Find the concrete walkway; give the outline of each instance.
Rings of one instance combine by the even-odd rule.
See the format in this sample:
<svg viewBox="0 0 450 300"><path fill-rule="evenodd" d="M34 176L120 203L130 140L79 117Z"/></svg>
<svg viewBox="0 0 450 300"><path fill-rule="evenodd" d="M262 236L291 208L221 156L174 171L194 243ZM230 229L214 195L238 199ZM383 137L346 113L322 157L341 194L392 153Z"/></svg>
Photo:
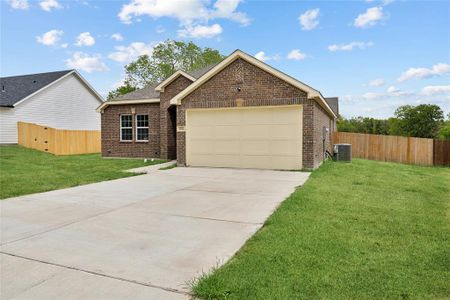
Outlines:
<svg viewBox="0 0 450 300"><path fill-rule="evenodd" d="M145 175L86 185L73 188L13 198L0 201L0 299L112 299L116 298L149 299L184 299L189 297L187 282L213 267L224 263L260 228L266 219L284 199L307 180L309 173L275 171L198 168L178 168L162 171L153 168Z"/></svg>

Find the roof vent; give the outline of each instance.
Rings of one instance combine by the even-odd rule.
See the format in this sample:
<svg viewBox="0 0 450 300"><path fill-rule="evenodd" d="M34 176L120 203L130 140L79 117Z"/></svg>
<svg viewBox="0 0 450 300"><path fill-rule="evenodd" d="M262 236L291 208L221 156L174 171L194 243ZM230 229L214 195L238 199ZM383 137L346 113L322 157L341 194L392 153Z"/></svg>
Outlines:
<svg viewBox="0 0 450 300"><path fill-rule="evenodd" d="M33 79L33 83L36 83L38 81L34 80Z"/></svg>
<svg viewBox="0 0 450 300"><path fill-rule="evenodd" d="M5 92L5 87L6 86L2 85L2 92Z"/></svg>

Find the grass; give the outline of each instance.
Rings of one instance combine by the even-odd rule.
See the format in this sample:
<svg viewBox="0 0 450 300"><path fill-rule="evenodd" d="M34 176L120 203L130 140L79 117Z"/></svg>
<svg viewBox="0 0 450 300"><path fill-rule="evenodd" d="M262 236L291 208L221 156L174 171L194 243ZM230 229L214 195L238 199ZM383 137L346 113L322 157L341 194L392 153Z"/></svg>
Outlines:
<svg viewBox="0 0 450 300"><path fill-rule="evenodd" d="M69 156L56 156L46 153L17 146L0 146L0 199L70 187L96 182L138 175L138 174L126 172L123 170L165 162L162 160L149 161L146 163L141 159L104 159L98 154L73 155Z"/></svg>
<svg viewBox="0 0 450 300"><path fill-rule="evenodd" d="M450 231L449 221L450 169L414 166L354 159L353 163L338 163L328 162L313 173L307 183L292 194L267 221L262 229L254 235L230 261L210 274L206 274L191 283L193 292L196 297L207 299L367 299L393 298L398 299L447 298L450 294L450 253L449 249Z"/></svg>

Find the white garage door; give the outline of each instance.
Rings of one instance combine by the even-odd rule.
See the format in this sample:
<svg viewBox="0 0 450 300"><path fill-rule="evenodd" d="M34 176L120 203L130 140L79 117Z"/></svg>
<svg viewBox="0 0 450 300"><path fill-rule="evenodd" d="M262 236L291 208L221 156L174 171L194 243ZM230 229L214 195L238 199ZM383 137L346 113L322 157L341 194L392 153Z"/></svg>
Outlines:
<svg viewBox="0 0 450 300"><path fill-rule="evenodd" d="M293 170L302 168L302 106L298 105L292 106L254 107L218 109L192 109L186 111L186 158L188 166L199 166L222 167L272 169L278 169Z"/></svg>

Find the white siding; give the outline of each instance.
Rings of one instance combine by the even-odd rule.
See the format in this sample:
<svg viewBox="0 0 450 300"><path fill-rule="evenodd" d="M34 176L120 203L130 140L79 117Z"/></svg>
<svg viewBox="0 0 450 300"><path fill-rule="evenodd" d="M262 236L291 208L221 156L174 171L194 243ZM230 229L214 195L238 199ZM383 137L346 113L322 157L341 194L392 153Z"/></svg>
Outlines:
<svg viewBox="0 0 450 300"><path fill-rule="evenodd" d="M95 95L82 82L76 75L72 74L67 77L47 88L13 108L0 108L0 143L17 143L17 121L29 122L56 128L60 129L87 130L100 130L100 115L95 110L101 103Z"/></svg>

